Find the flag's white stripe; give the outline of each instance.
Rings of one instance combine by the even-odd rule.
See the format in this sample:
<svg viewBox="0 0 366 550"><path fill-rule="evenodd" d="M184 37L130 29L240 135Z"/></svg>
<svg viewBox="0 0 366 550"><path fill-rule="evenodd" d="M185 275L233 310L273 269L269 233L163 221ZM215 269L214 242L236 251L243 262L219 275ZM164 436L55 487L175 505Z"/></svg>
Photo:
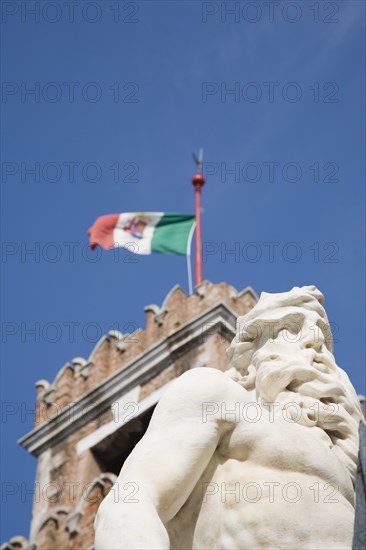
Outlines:
<svg viewBox="0 0 366 550"><path fill-rule="evenodd" d="M196 221L194 221L190 230L189 237L188 235L187 248L187 255L190 255L191 251L191 244L193 236L193 234L196 228Z"/></svg>
<svg viewBox="0 0 366 550"><path fill-rule="evenodd" d="M163 212L146 212L142 213L136 212L138 213L121 213L113 232L114 245L127 248L132 252L139 254L151 254L151 247L152 237L156 226L164 214ZM147 226L144 228L143 237L139 238L135 237L122 229L127 226L130 220L139 214L143 214L144 218L147 217Z"/></svg>

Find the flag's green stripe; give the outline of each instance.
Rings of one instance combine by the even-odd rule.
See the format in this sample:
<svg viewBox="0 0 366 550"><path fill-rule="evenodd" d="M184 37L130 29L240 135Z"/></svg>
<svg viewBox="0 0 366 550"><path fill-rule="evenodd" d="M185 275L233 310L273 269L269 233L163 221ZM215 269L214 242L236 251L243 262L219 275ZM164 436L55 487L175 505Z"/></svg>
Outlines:
<svg viewBox="0 0 366 550"><path fill-rule="evenodd" d="M155 228L152 239L151 248L152 252L179 254L185 255L187 252L187 244L191 228L195 221L195 215L169 214L164 214Z"/></svg>

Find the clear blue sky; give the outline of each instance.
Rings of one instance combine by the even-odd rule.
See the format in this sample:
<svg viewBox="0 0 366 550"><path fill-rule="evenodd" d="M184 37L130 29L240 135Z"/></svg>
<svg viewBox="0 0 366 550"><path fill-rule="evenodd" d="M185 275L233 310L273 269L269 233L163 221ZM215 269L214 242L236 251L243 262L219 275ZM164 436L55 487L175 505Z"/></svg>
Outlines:
<svg viewBox="0 0 366 550"><path fill-rule="evenodd" d="M3 272L2 317L3 327L2 398L14 412L2 417L2 490L17 482L16 494L5 496L1 541L19 533L27 536L33 498L23 492L32 488L37 461L16 444L17 439L32 429L36 380L53 380L59 369L75 356L88 357L98 337L114 327L124 332L134 326L144 326L144 305L161 302L176 282L187 289L185 257L159 255L129 258L124 251L88 255L86 231L98 215L127 211L193 212L192 153L203 145L208 176L203 195L204 278L216 283L222 280L240 289L250 284L257 293L285 291L296 285L315 284L325 293L328 316L336 328L335 354L338 364L346 370L359 393L364 392L364 212L365 22L363 1L273 3L270 8L265 2L239 2L239 12L227 14L234 2L78 2L71 11L61 2L40 2L40 15L28 13L34 2L2 2L3 144L2 204ZM75 328L74 339L69 333L70 322ZM34 327L39 335L26 333Z"/></svg>

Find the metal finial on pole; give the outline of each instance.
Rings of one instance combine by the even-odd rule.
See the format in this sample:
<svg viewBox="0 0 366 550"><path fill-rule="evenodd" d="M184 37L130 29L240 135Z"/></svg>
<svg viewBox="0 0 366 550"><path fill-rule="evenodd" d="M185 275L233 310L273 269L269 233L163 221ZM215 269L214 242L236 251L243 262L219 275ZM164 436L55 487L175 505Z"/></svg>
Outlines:
<svg viewBox="0 0 366 550"><path fill-rule="evenodd" d="M202 269L202 248L201 225L201 188L205 183L205 179L202 173L203 159L203 150L200 148L198 159L193 153L193 157L198 168L196 173L191 180L195 188L195 205L196 227L196 235L195 258L195 284L196 286L202 283L203 278Z"/></svg>

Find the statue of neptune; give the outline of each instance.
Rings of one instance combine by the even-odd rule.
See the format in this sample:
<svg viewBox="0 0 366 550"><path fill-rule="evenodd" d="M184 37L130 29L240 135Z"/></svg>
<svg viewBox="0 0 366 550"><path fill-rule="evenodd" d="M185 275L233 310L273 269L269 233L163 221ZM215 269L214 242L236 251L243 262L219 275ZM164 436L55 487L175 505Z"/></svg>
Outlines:
<svg viewBox="0 0 366 550"><path fill-rule="evenodd" d="M284 549L331 549L351 549L354 517L354 486L357 460L359 424L363 417L356 393L345 372L336 365L332 351L331 336L322 295L316 287L308 286L277 294L262 293L257 305L246 315L238 319L237 334L228 350L229 368L226 372L207 367L192 369L178 378L158 403L146 433L125 462L115 486L102 503L96 515L95 550L206 549L229 550ZM135 486L134 497L129 496Z"/></svg>

